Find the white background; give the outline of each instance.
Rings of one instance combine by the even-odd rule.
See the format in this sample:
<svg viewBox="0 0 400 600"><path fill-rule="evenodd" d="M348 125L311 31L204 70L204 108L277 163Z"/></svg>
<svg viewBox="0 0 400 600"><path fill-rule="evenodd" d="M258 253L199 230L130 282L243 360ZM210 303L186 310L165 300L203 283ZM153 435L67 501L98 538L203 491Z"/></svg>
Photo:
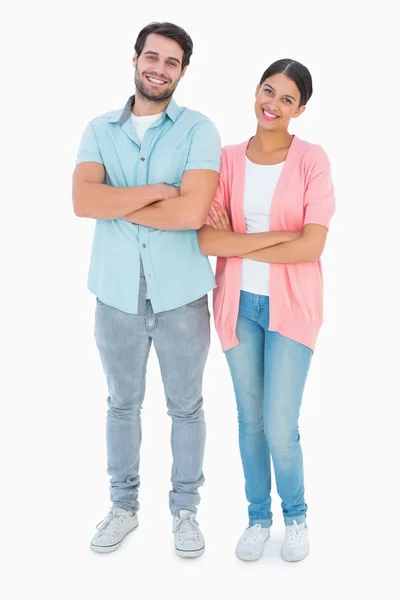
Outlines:
<svg viewBox="0 0 400 600"><path fill-rule="evenodd" d="M163 2L92 1L46 2L18 2L3 12L0 31L2 74L1 280L2 402L1 425L2 578L3 598L181 598L243 597L344 599L379 593L386 599L396 597L394 560L398 547L399 509L398 478L399 326L397 222L399 197L398 172L399 60L393 2L319 2L315 0L268 2ZM155 354L150 357L147 395L144 403L140 527L113 556L94 555L88 548L95 526L108 510L108 478L105 471L105 384L93 337L94 299L85 288L94 223L73 216L71 201L71 178L79 139L88 121L103 112L122 107L133 90L132 48L140 28L153 20L168 20L184 26L194 39L193 60L175 95L178 103L204 112L216 123L224 144L240 142L254 134L253 97L258 79L271 62L287 56L307 64L314 78L314 94L303 117L293 123L292 132L325 148L331 158L338 205L323 259L325 274L325 318L304 397L300 426L305 460L311 553L305 562L288 566L278 556L284 531L278 497L273 492L274 528L263 558L255 564L243 564L234 557L234 546L248 520L238 448L235 403L227 366L214 331L204 384L208 437L199 520L206 537L207 551L199 560L185 561L174 556L168 500L170 466L169 425Z"/></svg>

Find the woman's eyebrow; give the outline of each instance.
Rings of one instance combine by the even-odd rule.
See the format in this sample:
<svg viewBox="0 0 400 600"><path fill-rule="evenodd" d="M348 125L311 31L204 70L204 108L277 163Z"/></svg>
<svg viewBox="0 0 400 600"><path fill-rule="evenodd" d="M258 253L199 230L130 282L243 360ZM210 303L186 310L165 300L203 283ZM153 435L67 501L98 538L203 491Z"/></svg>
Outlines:
<svg viewBox="0 0 400 600"><path fill-rule="evenodd" d="M292 99L295 101L297 100L293 97L287 94L284 94L284 96ZM265 84L266 86L270 88L275 92L276 90L269 84Z"/></svg>

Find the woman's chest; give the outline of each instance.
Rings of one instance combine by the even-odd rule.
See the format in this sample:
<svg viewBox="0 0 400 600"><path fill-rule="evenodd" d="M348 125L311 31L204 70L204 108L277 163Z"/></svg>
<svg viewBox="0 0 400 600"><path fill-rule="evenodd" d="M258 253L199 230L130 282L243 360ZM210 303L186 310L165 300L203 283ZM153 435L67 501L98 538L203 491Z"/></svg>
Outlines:
<svg viewBox="0 0 400 600"><path fill-rule="evenodd" d="M296 167L287 170L285 163L280 172L271 173L268 178L263 177L248 179L245 168L240 174L240 169L233 169L230 191L229 205L233 223L242 229L246 219L264 219L269 217L270 229L275 230L299 228L303 226L304 214L304 208L305 186L301 171Z"/></svg>

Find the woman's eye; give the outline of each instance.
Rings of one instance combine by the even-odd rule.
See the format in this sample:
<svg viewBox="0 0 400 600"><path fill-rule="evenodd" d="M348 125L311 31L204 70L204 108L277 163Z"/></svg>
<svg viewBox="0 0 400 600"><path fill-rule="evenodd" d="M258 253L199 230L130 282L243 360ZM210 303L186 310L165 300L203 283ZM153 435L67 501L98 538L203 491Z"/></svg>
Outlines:
<svg viewBox="0 0 400 600"><path fill-rule="evenodd" d="M284 102L287 103L292 104L291 100L287 98L284 98Z"/></svg>
<svg viewBox="0 0 400 600"><path fill-rule="evenodd" d="M272 90L268 89L265 89L265 93L270 94L272 94Z"/></svg>

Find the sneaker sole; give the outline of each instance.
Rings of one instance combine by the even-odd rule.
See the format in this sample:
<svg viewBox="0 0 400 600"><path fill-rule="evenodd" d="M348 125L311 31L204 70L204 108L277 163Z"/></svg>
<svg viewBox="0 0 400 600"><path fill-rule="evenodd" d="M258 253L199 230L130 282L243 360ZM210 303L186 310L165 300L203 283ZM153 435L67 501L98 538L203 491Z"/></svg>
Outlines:
<svg viewBox="0 0 400 600"><path fill-rule="evenodd" d="M121 545L127 535L134 531L138 528L138 523L137 525L127 532L124 536L118 543L111 546L98 546L91 543L90 547L92 551L93 551L97 553L110 553L118 549Z"/></svg>
<svg viewBox="0 0 400 600"><path fill-rule="evenodd" d="M309 552L309 550L304 554L298 557L285 557L284 554L281 553L281 557L284 561L289 562L299 562L303 560L308 556Z"/></svg>
<svg viewBox="0 0 400 600"><path fill-rule="evenodd" d="M240 560L244 560L247 562L252 562L255 560L257 560L262 557L263 553L262 552L259 554L256 555L258 556L248 556L246 553L246 556L239 556L241 555L236 553L236 558L238 558Z"/></svg>
<svg viewBox="0 0 400 600"><path fill-rule="evenodd" d="M263 555L263 551L257 555L241 555L236 552L235 553L236 557L240 560L249 562L258 560Z"/></svg>
<svg viewBox="0 0 400 600"><path fill-rule="evenodd" d="M180 557L185 558L193 558L201 556L204 552L205 551L205 547L204 545L201 549L197 550L188 551L180 550L179 549L175 547L176 554Z"/></svg>

